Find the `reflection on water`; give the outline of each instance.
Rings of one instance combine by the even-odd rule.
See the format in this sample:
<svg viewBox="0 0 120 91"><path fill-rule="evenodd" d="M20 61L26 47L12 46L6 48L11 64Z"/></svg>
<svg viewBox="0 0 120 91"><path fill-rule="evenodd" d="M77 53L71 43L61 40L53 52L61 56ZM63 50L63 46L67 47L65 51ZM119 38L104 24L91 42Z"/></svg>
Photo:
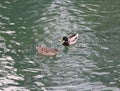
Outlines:
<svg viewBox="0 0 120 91"><path fill-rule="evenodd" d="M119 79L120 81L119 75L120 61L119 63L120 56L119 45L120 47L119 30L120 18L119 11L120 7L119 4L120 4L119 0L114 1L110 0L101 1L93 0L85 0L87 1L81 0L82 1L76 0L31 0L27 1L21 0L5 0L0 2L0 90L5 91L58 91L109 91L107 90L114 91L120 91ZM35 48L38 45L42 45L48 47L54 47L59 49L60 51L57 57L43 57L39 56ZM59 39L63 36L68 35L74 32L79 33L79 38L78 42L76 46L64 47L59 43Z"/></svg>

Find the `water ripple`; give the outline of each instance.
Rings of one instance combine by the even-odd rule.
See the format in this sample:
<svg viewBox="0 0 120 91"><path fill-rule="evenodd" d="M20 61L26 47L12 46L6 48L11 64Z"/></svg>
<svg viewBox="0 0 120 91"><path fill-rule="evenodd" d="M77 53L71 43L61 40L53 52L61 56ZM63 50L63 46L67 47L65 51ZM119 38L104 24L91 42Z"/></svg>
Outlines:
<svg viewBox="0 0 120 91"><path fill-rule="evenodd" d="M119 2L118 0L114 2L110 0L103 1L87 0L88 1L82 0L51 0L47 1L43 0L31 0L27 1L21 0L17 0L9 1L7 0L0 3L0 38L0 89L6 91L18 90L23 91L23 90L28 91L34 90L36 91L40 90L45 91L78 91L83 91L87 90L94 91L108 90L119 91L119 78L120 73L119 71L120 65L119 58L120 60L119 53L120 55L119 48L119 28L120 30L119 23ZM59 55L55 57L43 57L39 56L35 48L38 45L42 45L48 47L54 47L59 49L60 51ZM79 33L79 38L78 42L76 46L64 47L58 40L62 37L70 34L74 32Z"/></svg>

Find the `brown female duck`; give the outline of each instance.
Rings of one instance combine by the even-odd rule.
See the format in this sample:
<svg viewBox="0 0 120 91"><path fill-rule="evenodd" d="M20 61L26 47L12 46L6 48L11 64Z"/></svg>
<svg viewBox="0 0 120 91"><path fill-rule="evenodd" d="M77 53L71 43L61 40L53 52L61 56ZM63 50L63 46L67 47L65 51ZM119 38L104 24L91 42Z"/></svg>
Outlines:
<svg viewBox="0 0 120 91"><path fill-rule="evenodd" d="M39 54L41 55L48 56L56 56L59 51L58 49L54 48L50 48L39 46L35 48L37 49Z"/></svg>

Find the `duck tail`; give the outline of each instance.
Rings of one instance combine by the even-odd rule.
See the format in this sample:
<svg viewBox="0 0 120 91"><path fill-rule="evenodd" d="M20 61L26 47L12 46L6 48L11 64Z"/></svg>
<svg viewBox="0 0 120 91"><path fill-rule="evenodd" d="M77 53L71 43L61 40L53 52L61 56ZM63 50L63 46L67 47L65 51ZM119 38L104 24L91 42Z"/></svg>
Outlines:
<svg viewBox="0 0 120 91"><path fill-rule="evenodd" d="M76 34L77 38L79 36L77 32Z"/></svg>
<svg viewBox="0 0 120 91"><path fill-rule="evenodd" d="M36 45L35 47L37 50L40 46L41 48L41 43L40 45Z"/></svg>

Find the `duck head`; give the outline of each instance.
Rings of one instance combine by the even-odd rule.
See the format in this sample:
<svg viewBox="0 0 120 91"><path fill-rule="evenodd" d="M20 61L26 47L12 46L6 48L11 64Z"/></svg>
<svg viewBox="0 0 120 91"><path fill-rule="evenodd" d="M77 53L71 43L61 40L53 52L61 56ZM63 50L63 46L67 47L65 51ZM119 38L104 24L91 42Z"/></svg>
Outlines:
<svg viewBox="0 0 120 91"><path fill-rule="evenodd" d="M62 39L63 46L64 45L69 45L68 41L68 37L64 36Z"/></svg>
<svg viewBox="0 0 120 91"><path fill-rule="evenodd" d="M68 41L68 37L64 36L62 39L62 43L67 42Z"/></svg>

